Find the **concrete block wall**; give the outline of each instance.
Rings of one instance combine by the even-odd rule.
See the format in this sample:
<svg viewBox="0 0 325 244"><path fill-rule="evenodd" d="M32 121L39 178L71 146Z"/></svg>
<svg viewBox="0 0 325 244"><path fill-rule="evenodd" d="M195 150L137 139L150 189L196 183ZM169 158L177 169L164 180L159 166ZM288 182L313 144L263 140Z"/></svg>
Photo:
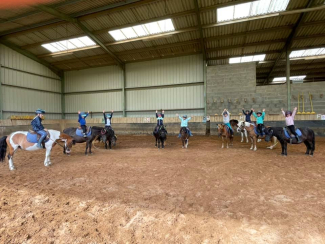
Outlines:
<svg viewBox="0 0 325 244"><path fill-rule="evenodd" d="M210 66L207 69L207 115L221 114L222 110L226 108L234 115L238 115L243 107L246 109L254 108L256 110L266 109L267 114L275 115L281 113L281 108L287 109L287 85L285 84L262 86L256 86L256 63L245 63L243 64L237 64ZM305 112L311 112L311 107L309 97L309 91L313 97L312 99L314 110L317 114L325 114L325 82L315 82L313 83L291 84L291 107L293 108L298 106L298 95L304 94ZM301 110L302 112L302 101L300 101Z"/></svg>

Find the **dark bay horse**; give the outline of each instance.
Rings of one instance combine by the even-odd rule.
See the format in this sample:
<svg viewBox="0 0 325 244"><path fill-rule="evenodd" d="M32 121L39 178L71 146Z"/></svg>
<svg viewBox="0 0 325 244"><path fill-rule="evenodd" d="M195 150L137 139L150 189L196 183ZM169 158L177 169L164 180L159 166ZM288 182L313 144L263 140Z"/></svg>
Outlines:
<svg viewBox="0 0 325 244"><path fill-rule="evenodd" d="M74 139L76 143L82 143L86 142L86 146L85 155L88 155L88 147L89 149L89 154L92 154L91 149L93 140L98 136L102 135L101 134L102 129L104 129L103 127L99 127L93 126L91 129L91 135L86 137L84 137L76 135L76 127L72 127L64 129L64 133L70 136Z"/></svg>
<svg viewBox="0 0 325 244"><path fill-rule="evenodd" d="M300 137L301 138L301 142L299 143L298 142L296 138L291 138L292 142L292 144L300 144L302 142L305 144L307 149L305 154L308 155L312 156L314 155L315 145L315 135L314 131L308 128L304 127L305 128L299 128L302 134ZM283 156L287 156L287 143L290 143L290 139L285 136L284 128L280 127L269 127L265 129L266 136L264 140L268 142L272 136L275 136L280 142L282 147L282 151L281 155Z"/></svg>
<svg viewBox="0 0 325 244"><path fill-rule="evenodd" d="M155 132L153 134L156 140L156 145L155 143L156 148L158 145L158 149L160 149L160 142L162 146L163 149L164 147L164 143L167 139L167 132L166 128L162 125L163 126L159 126L158 132L153 131Z"/></svg>
<svg viewBox="0 0 325 244"><path fill-rule="evenodd" d="M182 148L186 148L188 147L189 139L190 136L188 132L186 127L181 127L180 133L181 135L182 144Z"/></svg>
<svg viewBox="0 0 325 244"><path fill-rule="evenodd" d="M230 129L225 125L223 124L219 124L217 125L218 131L218 137L222 136L222 147L220 148L224 148L224 140L226 140L227 146L228 149L230 144L231 147L233 144L233 134L230 133Z"/></svg>
<svg viewBox="0 0 325 244"><path fill-rule="evenodd" d="M117 136L115 134L114 130L110 127L108 128L106 128L101 131L101 138L105 145L105 149L112 149L112 145L115 146L116 146Z"/></svg>

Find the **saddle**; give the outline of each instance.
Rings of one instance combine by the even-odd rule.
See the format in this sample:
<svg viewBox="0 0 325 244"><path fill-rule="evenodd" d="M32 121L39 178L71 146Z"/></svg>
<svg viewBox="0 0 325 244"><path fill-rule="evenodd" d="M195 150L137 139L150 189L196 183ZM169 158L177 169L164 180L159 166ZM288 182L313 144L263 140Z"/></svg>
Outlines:
<svg viewBox="0 0 325 244"><path fill-rule="evenodd" d="M41 135L37 134L38 133L33 130L29 130L27 134L27 138L26 138L28 142L33 143L38 143L39 139L40 139ZM43 140L42 145L44 149L45 147L45 143L49 141L50 137L49 131L45 130L47 134L45 139Z"/></svg>
<svg viewBox="0 0 325 244"><path fill-rule="evenodd" d="M287 139L290 139L295 138L295 135L291 134L290 129L289 131L287 127L283 127L283 130L285 135ZM298 136L302 136L302 134L300 130L295 128L295 132L296 132Z"/></svg>
<svg viewBox="0 0 325 244"><path fill-rule="evenodd" d="M76 135L81 137L85 136L83 134L83 129L82 131L81 127L78 127L76 130ZM87 127L89 126L87 126L86 136L91 136L91 126Z"/></svg>
<svg viewBox="0 0 325 244"><path fill-rule="evenodd" d="M86 134L88 134L90 132L91 128L91 126L86 126ZM77 129L82 131L82 129L80 125Z"/></svg>
<svg viewBox="0 0 325 244"><path fill-rule="evenodd" d="M258 129L257 131L257 126L254 125L254 131L256 135L263 136L265 135L265 131L264 133L265 129L265 125L262 129L262 133L259 133Z"/></svg>

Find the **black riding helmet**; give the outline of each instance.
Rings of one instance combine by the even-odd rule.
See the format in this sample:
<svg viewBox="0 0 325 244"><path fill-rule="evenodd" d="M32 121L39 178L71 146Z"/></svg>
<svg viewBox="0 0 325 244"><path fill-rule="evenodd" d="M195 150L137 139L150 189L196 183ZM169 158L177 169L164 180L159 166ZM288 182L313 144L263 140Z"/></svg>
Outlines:
<svg viewBox="0 0 325 244"><path fill-rule="evenodd" d="M290 111L286 111L285 114L285 116L289 115L292 116L292 112Z"/></svg>
<svg viewBox="0 0 325 244"><path fill-rule="evenodd" d="M258 111L257 114L261 114L262 116L262 112L260 111Z"/></svg>
<svg viewBox="0 0 325 244"><path fill-rule="evenodd" d="M39 109L38 109L34 112L37 114L45 114L45 110Z"/></svg>

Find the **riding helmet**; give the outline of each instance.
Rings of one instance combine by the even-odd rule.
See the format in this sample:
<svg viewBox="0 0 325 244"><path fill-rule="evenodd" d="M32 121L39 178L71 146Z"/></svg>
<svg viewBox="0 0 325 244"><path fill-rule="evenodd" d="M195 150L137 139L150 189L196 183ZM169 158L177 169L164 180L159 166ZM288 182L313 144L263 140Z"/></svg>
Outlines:
<svg viewBox="0 0 325 244"><path fill-rule="evenodd" d="M187 115L183 115L183 118L187 118Z"/></svg>
<svg viewBox="0 0 325 244"><path fill-rule="evenodd" d="M250 111L248 110L246 110L246 113L250 113Z"/></svg>
<svg viewBox="0 0 325 244"><path fill-rule="evenodd" d="M109 113L105 116L108 118L112 117L111 116L111 114Z"/></svg>
<svg viewBox="0 0 325 244"><path fill-rule="evenodd" d="M45 110L39 109L38 109L34 112L37 114L45 114Z"/></svg>
<svg viewBox="0 0 325 244"><path fill-rule="evenodd" d="M292 112L290 111L286 111L285 114L285 116L289 115L292 116Z"/></svg>
<svg viewBox="0 0 325 244"><path fill-rule="evenodd" d="M160 113L159 112L158 117L161 117L163 115Z"/></svg>
<svg viewBox="0 0 325 244"><path fill-rule="evenodd" d="M260 111L258 111L257 114L261 114L262 116L262 112Z"/></svg>
<svg viewBox="0 0 325 244"><path fill-rule="evenodd" d="M225 112L223 112L223 115L227 115L228 114L225 110Z"/></svg>
<svg viewBox="0 0 325 244"><path fill-rule="evenodd" d="M82 112L80 113L81 117L85 117L86 115L86 113L84 112Z"/></svg>

